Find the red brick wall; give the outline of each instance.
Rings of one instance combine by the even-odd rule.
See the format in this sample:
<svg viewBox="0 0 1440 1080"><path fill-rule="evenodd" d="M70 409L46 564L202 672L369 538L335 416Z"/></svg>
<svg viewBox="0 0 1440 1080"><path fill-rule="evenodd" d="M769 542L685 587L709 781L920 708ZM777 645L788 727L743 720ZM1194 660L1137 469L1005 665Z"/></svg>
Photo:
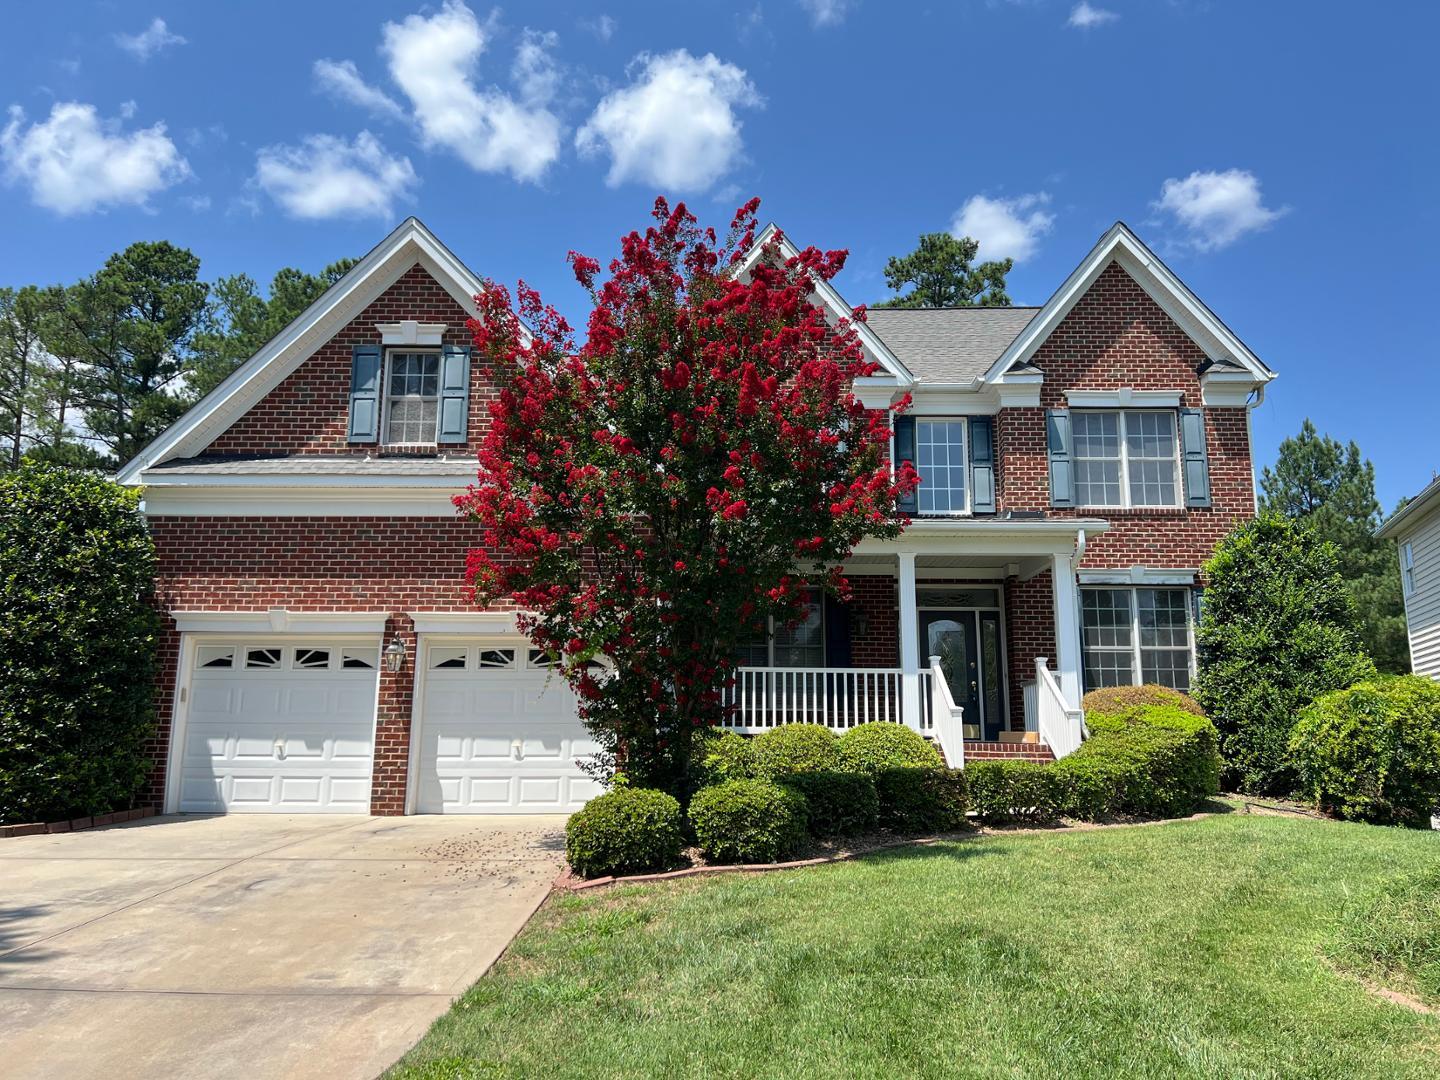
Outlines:
<svg viewBox="0 0 1440 1080"><path fill-rule="evenodd" d="M857 633L852 621L852 664L856 667L894 668L899 666L898 593L896 580L892 577L875 575L856 575L850 578L853 597L852 604L865 612L866 632L862 635Z"/></svg>
<svg viewBox="0 0 1440 1080"><path fill-rule="evenodd" d="M1219 540L1238 522L1254 515L1253 481L1245 408L1206 408L1205 413L1212 498L1211 509L1147 509L1095 512L1050 508L1044 409L1064 407L1063 391L1070 389L1180 389L1185 407L1203 407L1197 367L1206 356L1125 271L1113 262L1038 350L1033 362L1046 374L1039 408L1004 408L997 417L998 505L1000 510L1043 510L1051 517L1105 517L1112 529L1090 541L1082 568L1118 568L1140 564L1165 567L1199 567Z"/></svg>
<svg viewBox="0 0 1440 1080"><path fill-rule="evenodd" d="M462 306L417 263L228 429L211 443L203 453L219 455L254 454L331 454L362 453L373 450L376 444L351 444L347 440L352 345L381 343L376 324L412 320L448 324L443 339L446 344L467 345L473 340L465 325L472 312ZM489 422L488 404L496 394L476 363L472 362L467 449L476 450ZM454 453L465 449L457 444L446 448Z"/></svg>
<svg viewBox="0 0 1440 1080"><path fill-rule="evenodd" d="M406 649L406 662L401 672L390 672L383 662L380 669L371 795L371 814L400 815L404 813L410 744L413 694L418 668L418 644L412 618L396 613L387 620L384 637L385 648L398 639Z"/></svg>
<svg viewBox="0 0 1440 1080"><path fill-rule="evenodd" d="M1034 664L1036 657L1049 657L1051 669L1055 668L1056 642L1054 623L1052 572L1047 570L1028 580L1013 579L1006 582L1004 595L1006 628L1008 696L1011 730L1024 730L1023 686L1035 679Z"/></svg>

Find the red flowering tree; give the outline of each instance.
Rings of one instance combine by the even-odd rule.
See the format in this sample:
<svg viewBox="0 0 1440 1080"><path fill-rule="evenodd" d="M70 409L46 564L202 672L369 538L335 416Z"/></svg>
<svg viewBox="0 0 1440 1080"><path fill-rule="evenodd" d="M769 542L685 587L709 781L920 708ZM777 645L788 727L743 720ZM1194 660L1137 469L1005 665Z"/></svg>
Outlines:
<svg viewBox="0 0 1440 1080"><path fill-rule="evenodd" d="M514 599L532 641L562 657L564 676L578 695L582 717L602 747L602 772L621 761L630 781L688 795L693 732L723 721L737 646L762 634L768 617L798 619L806 586L818 586L844 598L849 588L838 567L864 535L898 536L897 498L916 483L912 469L893 478L888 465L888 415L866 411L849 391L852 378L873 372L849 321L834 329L811 299L815 283L839 272L846 253L809 249L787 260L775 242L742 273L741 262L754 244L757 199L740 208L723 243L685 209L660 199L650 228L626 235L602 285L599 262L571 252L573 271L594 302L584 342L577 348L565 319L521 283L517 311L504 288L488 286L471 327L478 352L499 392L479 457L479 481L456 504L483 526L483 547L469 552L468 579L480 600Z"/></svg>

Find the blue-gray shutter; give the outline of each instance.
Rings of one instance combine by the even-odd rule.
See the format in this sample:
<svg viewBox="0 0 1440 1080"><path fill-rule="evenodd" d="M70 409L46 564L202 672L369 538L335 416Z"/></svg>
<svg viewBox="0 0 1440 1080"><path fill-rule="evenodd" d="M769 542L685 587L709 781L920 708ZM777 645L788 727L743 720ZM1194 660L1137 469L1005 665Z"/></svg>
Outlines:
<svg viewBox="0 0 1440 1080"><path fill-rule="evenodd" d="M902 462L909 461L913 466L915 458L915 419L911 416L901 415L894 418L895 463L896 471ZM918 500L916 492L912 491L898 500L897 508L902 513L914 515L918 512Z"/></svg>
<svg viewBox="0 0 1440 1080"><path fill-rule="evenodd" d="M1050 502L1053 507L1072 507L1076 505L1074 478L1073 449L1070 414L1067 409L1047 410L1046 415L1050 486Z"/></svg>
<svg viewBox="0 0 1440 1080"><path fill-rule="evenodd" d="M1210 508L1211 502L1208 457L1203 409L1181 409L1179 413L1180 423L1180 435L1186 504L1187 508Z"/></svg>
<svg viewBox="0 0 1440 1080"><path fill-rule="evenodd" d="M848 668L852 666L851 607L826 594L823 599L824 607L825 667Z"/></svg>
<svg viewBox="0 0 1440 1080"><path fill-rule="evenodd" d="M352 366L349 405L348 441L352 443L376 442L379 438L379 400L381 377L381 347L377 345L355 345L352 349Z"/></svg>
<svg viewBox="0 0 1440 1080"><path fill-rule="evenodd" d="M992 417L971 417L968 422L970 450L971 509L975 514L988 514L996 512L994 439Z"/></svg>
<svg viewBox="0 0 1440 1080"><path fill-rule="evenodd" d="M443 350L441 369L437 443L446 444L465 443L467 439L468 399L470 376L470 347L446 345Z"/></svg>

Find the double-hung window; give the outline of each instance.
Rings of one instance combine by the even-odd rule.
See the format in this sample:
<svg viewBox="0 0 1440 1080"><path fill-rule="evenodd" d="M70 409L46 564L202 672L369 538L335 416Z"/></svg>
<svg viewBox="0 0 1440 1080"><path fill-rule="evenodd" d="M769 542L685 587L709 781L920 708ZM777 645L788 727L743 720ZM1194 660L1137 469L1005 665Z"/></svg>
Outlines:
<svg viewBox="0 0 1440 1080"><path fill-rule="evenodd" d="M933 419L917 418L915 424L915 468L922 480L917 490L918 512L923 515L963 514L968 510L966 438L965 421L958 419Z"/></svg>
<svg viewBox="0 0 1440 1080"><path fill-rule="evenodd" d="M1189 689L1193 667L1191 590L1184 588L1094 588L1081 588L1082 648L1086 689L1155 683L1184 691Z"/></svg>
<svg viewBox="0 0 1440 1080"><path fill-rule="evenodd" d="M1415 560L1412 546L1409 541L1401 545L1400 553L1402 576L1403 595L1408 598L1415 592Z"/></svg>
<svg viewBox="0 0 1440 1080"><path fill-rule="evenodd" d="M1074 445L1075 496L1077 505L1089 507L1180 507L1181 487L1179 476L1179 443L1176 427L1176 413L1171 411L1105 410L1073 410L1071 420Z"/></svg>
<svg viewBox="0 0 1440 1080"><path fill-rule="evenodd" d="M820 590L807 590L804 613L796 625L788 625L783 622L773 622L768 633L752 642L740 646L736 654L738 665L749 667L765 667L812 668L823 667L825 662L824 602Z"/></svg>
<svg viewBox="0 0 1440 1080"><path fill-rule="evenodd" d="M434 351L407 351L391 350L387 358L384 432L386 443L392 445L432 445L436 444L439 409L439 380L440 354Z"/></svg>

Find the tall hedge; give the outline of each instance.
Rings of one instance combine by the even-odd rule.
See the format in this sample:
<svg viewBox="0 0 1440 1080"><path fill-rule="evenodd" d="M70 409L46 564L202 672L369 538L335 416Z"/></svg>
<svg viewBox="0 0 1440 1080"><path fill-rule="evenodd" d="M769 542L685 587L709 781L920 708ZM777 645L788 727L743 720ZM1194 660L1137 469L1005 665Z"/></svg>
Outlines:
<svg viewBox="0 0 1440 1080"><path fill-rule="evenodd" d="M1375 674L1374 666L1359 644L1353 600L1338 572L1334 548L1305 525L1271 514L1241 524L1222 541L1203 570L1207 583L1198 633L1199 668L1194 695L1220 733L1226 783L1251 793L1290 794L1297 782L1288 755L1289 736L1301 709L1321 695Z"/></svg>
<svg viewBox="0 0 1440 1080"><path fill-rule="evenodd" d="M143 748L154 727L153 689L158 621L151 603L156 556L138 507L138 495L95 475L32 463L0 477L0 791L0 822L44 821L105 812L128 806L146 777L148 761Z"/></svg>

